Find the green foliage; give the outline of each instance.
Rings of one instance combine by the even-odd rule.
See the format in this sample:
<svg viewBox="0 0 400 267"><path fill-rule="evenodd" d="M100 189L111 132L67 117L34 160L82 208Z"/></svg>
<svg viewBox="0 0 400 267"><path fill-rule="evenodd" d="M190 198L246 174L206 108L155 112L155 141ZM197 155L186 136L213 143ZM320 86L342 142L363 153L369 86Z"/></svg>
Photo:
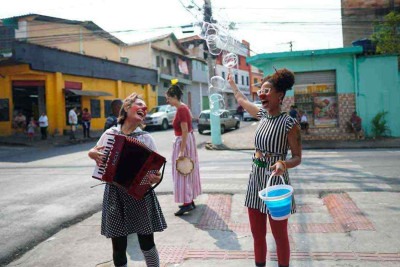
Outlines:
<svg viewBox="0 0 400 267"><path fill-rule="evenodd" d="M400 13L398 12L392 11L384 17L383 21L375 23L376 30L374 34L371 35L372 40L376 45L376 52L383 54L400 54Z"/></svg>
<svg viewBox="0 0 400 267"><path fill-rule="evenodd" d="M372 126L372 133L375 138L378 137L387 136L390 132L390 130L388 126L387 127L387 122L385 118L385 115L389 112L385 111L383 111L378 113L377 113L371 122Z"/></svg>

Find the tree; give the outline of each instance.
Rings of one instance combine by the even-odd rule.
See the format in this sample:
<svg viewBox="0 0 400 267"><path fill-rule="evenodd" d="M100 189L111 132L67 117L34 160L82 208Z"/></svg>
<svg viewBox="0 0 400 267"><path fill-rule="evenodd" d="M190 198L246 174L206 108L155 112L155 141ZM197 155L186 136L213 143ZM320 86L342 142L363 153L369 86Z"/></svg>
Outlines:
<svg viewBox="0 0 400 267"><path fill-rule="evenodd" d="M375 23L376 29L375 34L372 34L372 40L376 45L376 52L382 54L400 54L400 13L398 12L392 11L384 17L383 21Z"/></svg>

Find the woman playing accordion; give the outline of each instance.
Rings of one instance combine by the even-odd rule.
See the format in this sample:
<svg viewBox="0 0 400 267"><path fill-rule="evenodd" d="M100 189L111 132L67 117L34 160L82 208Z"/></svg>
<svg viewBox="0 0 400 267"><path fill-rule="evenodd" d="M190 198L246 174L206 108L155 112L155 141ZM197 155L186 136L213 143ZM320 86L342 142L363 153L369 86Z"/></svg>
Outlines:
<svg viewBox="0 0 400 267"><path fill-rule="evenodd" d="M102 215L101 234L112 240L114 266L127 266L127 259L126 255L127 243L127 236L133 233L137 233L139 244L145 259L147 266L159 266L159 256L154 241L154 232L159 232L164 230L167 226L155 192L152 190L141 199L135 199L122 188L108 182L105 187L103 202ZM135 138L152 150L156 150L155 144L151 135L141 129L142 123L146 115L147 107L145 103L137 94L133 93L124 100L118 119L118 125L109 129L103 133L96 146L89 150L89 157L94 160L99 167L102 164L105 156L104 149L107 143L107 136L111 134L120 134ZM146 177L151 184L159 183L161 177L160 173L150 174Z"/></svg>

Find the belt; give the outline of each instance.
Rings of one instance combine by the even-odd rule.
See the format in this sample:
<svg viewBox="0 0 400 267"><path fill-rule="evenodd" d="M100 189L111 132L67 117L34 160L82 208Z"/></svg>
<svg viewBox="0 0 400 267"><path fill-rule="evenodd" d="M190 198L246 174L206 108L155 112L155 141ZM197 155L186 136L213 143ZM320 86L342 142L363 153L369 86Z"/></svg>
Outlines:
<svg viewBox="0 0 400 267"><path fill-rule="evenodd" d="M274 157L285 156L285 154L281 153L264 152L260 151L261 150L256 149L255 153L255 157L258 158L264 158L262 157L267 158Z"/></svg>
<svg viewBox="0 0 400 267"><path fill-rule="evenodd" d="M257 149L256 148L255 156L253 160L253 162L256 166L264 168L267 166L267 163L264 161L259 160L263 158L265 159L272 158L270 157L275 157L284 156L285 154L274 153L268 152L263 152Z"/></svg>

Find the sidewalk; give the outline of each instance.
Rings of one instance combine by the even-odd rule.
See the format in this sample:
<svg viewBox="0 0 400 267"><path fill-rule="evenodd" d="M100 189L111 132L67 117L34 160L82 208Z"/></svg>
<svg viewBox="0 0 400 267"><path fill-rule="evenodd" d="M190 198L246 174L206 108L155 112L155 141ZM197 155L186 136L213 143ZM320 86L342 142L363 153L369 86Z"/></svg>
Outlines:
<svg viewBox="0 0 400 267"><path fill-rule="evenodd" d="M319 266L361 266L365 267L394 266L400 263L400 231L397 225L399 210L388 208L397 206L398 193L368 192L368 198L364 192L329 194L322 197L310 194L297 195L298 214L292 215L289 222L291 253L291 266L302 267ZM163 232L155 234L156 244L160 254L161 266L188 266L192 267L227 266L237 267L254 266L253 243L249 227L246 210L243 206L244 194L204 194L196 200L197 208L189 214L179 217L173 215L177 208L172 195L160 195L159 199L169 227ZM8 266L45 266L59 267L64 266L89 266L108 267L113 266L112 259L111 241L100 235L101 212L99 212L82 222L61 231L36 247ZM136 235L130 235L128 243L128 266L145 266ZM277 266L276 248L269 228L268 241L268 267ZM381 209L382 204L387 209Z"/></svg>
<svg viewBox="0 0 400 267"><path fill-rule="evenodd" d="M65 146L82 143L95 141L98 140L102 133L98 131L91 131L91 138L84 138L81 131L77 131L75 137L76 135L76 140L70 140L70 136L66 135L54 135L56 136L48 135L47 140L41 140L40 135L36 134L31 142L25 134L17 134L9 136L0 136L0 145L9 146L17 146L40 147L50 147Z"/></svg>
<svg viewBox="0 0 400 267"><path fill-rule="evenodd" d="M356 140L342 141L328 140L330 141L304 140L302 142L302 149L349 149L372 148L400 148L400 138L383 138L381 139L375 139L377 140L370 139ZM244 127L242 126L240 129L228 132L222 135L222 139L223 145L218 148L221 149L244 150L254 150L254 136L258 123L253 123L248 126Z"/></svg>

